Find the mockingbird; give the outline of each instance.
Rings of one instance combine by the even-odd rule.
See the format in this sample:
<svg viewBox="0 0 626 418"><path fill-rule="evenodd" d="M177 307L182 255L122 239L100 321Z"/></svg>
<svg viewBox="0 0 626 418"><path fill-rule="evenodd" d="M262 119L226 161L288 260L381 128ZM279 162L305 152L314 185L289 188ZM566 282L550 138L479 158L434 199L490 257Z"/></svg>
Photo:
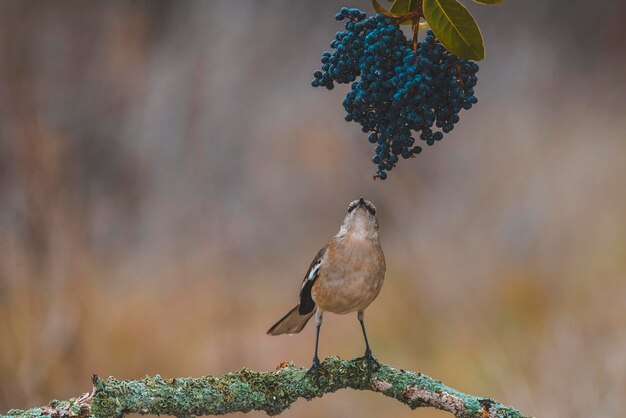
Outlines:
<svg viewBox="0 0 626 418"><path fill-rule="evenodd" d="M304 278L300 292L300 303L268 330L267 334L272 335L291 334L300 332L315 313L316 336L312 368L316 371L319 367L318 348L319 334L324 311L339 314L345 314L356 311L366 344L365 357L370 369L373 358L367 337L364 322L364 311L377 296L383 284L386 267L384 255L380 243L378 233L379 226L374 205L362 197L350 203L345 217L338 233L328 244L320 250L312 262Z"/></svg>

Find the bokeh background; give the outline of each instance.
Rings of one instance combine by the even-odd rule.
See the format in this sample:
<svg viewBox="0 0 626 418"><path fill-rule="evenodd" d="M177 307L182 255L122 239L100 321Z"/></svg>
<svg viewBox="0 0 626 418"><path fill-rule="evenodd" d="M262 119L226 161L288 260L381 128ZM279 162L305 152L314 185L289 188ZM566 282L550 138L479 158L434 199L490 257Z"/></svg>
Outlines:
<svg viewBox="0 0 626 418"><path fill-rule="evenodd" d="M338 26L332 16L344 3L333 1L27 1L0 1L0 411L35 406L90 390L90 373L132 379L158 373L166 377L220 374L243 367L268 371L285 359L308 367L313 349L313 326L293 337L266 337L265 330L296 303L300 282L313 255L336 232L348 202L363 194L377 205L388 269L384 290L365 316L375 356L396 366L429 374L463 391L490 396L539 417L623 417L626 410L626 51L626 2L509 1L496 8L466 3L482 26L487 48L476 91L480 101L442 142L395 168L386 182L372 181L371 147L357 125L344 122L341 102L345 86L330 92L310 88L309 81ZM444 417L435 410L411 410L393 400L369 393L343 391L312 402L298 401L284 417ZM320 355L360 356L364 348L356 316L330 316L322 328ZM371 13L369 1L349 2Z"/></svg>

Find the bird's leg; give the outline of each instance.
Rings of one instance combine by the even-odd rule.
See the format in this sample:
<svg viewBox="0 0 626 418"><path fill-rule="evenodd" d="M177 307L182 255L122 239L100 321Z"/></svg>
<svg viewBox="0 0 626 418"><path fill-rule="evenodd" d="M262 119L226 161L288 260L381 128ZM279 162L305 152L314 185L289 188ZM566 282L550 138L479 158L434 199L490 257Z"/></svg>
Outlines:
<svg viewBox="0 0 626 418"><path fill-rule="evenodd" d="M316 312L315 323L316 330L315 345L315 349L312 366L310 370L313 370L317 375L319 371L320 363L318 355L318 351L319 335L322 322L323 318L323 314L319 306Z"/></svg>
<svg viewBox="0 0 626 418"><path fill-rule="evenodd" d="M375 360L372 353L368 340L364 323L364 310L359 310L357 316L361 326L366 346L365 353L363 357L367 362L368 371L371 375L372 368L372 364Z"/></svg>

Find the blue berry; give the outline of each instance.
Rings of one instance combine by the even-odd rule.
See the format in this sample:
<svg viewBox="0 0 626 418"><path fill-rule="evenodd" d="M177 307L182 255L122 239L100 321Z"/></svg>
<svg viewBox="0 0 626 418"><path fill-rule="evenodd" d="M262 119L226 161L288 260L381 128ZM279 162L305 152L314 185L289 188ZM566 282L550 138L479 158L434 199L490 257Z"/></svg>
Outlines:
<svg viewBox="0 0 626 418"><path fill-rule="evenodd" d="M461 59L446 51L430 30L414 52L410 42L392 20L380 14L368 18L361 10L343 7L335 17L338 21L347 20L344 31L338 32L331 44L333 52L324 51L321 60L322 64L321 71L316 71L311 84L315 87L323 86L330 90L334 88L335 83L352 85L343 102L346 113L345 120L358 122L365 133L369 132L368 141L377 147L372 161L378 168L377 177L385 179L388 173L399 161L398 155L405 159L420 153L423 148L414 145L413 131L419 133L420 139L430 145L443 139L444 133L449 133L460 119L458 114L463 109L469 109L478 102L473 92L477 82L478 64Z"/></svg>

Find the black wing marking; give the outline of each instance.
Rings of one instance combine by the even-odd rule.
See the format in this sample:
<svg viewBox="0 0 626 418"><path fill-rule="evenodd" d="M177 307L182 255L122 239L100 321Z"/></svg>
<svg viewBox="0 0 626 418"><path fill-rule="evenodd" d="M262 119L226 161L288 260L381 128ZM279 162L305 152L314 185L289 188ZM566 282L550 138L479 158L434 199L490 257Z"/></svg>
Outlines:
<svg viewBox="0 0 626 418"><path fill-rule="evenodd" d="M315 307L315 303L312 298L311 289L319 273L319 269L325 254L328 244L319 251L309 267L302 284L300 295L299 315L305 315L313 311Z"/></svg>

